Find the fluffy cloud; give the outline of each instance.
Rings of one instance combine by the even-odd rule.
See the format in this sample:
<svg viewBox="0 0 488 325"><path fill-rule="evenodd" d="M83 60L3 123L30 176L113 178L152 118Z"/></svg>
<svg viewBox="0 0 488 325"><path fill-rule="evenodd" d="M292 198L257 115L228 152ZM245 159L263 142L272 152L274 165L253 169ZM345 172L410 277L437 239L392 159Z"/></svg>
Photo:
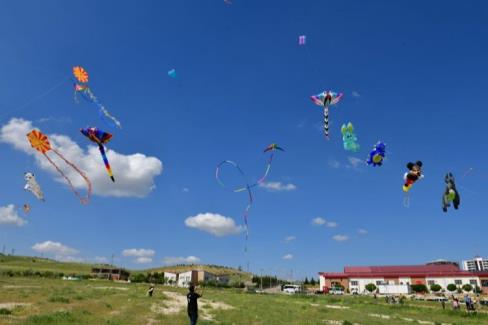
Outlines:
<svg viewBox="0 0 488 325"><path fill-rule="evenodd" d="M340 242L346 241L350 238L346 235L342 235L338 234L339 235L335 235L331 238L334 240Z"/></svg>
<svg viewBox="0 0 488 325"><path fill-rule="evenodd" d="M348 161L350 165L348 165L354 169L356 169L362 165L366 164L365 163L364 160L354 157L348 157Z"/></svg>
<svg viewBox="0 0 488 325"><path fill-rule="evenodd" d="M320 226L325 225L326 227L333 228L337 227L338 225L337 223L332 221L328 221L320 217L319 217L312 219L312 224L318 226Z"/></svg>
<svg viewBox="0 0 488 325"><path fill-rule="evenodd" d="M138 264L145 264L150 263L152 262L152 258L148 257L139 257L135 259L134 262Z"/></svg>
<svg viewBox="0 0 488 325"><path fill-rule="evenodd" d="M152 257L155 255L155 251L151 249L138 249L132 248L134 249L126 249L122 251L122 255L128 257Z"/></svg>
<svg viewBox="0 0 488 325"><path fill-rule="evenodd" d="M289 260L293 259L293 255L291 254L287 254L283 256L282 259L285 260Z"/></svg>
<svg viewBox="0 0 488 325"><path fill-rule="evenodd" d="M128 155L120 154L112 150L108 150L107 154L116 178L116 183L111 182L107 175L97 146L91 145L85 150L67 136L63 135L53 134L48 136L52 145L70 161L76 164L81 170L85 172L92 182L94 194L101 196L124 197L145 197L155 188L154 179L162 173L163 167L162 162L154 157L148 157L139 153ZM0 142L4 142L25 153L34 156L39 167L51 173L56 180L64 184L65 180L61 178L51 164L39 153L32 149L26 138L26 134L35 128L31 121L14 118L0 129ZM52 159L72 181L74 186L78 189L85 189L86 185L81 177L74 170L70 168L55 155L50 154Z"/></svg>
<svg viewBox="0 0 488 325"><path fill-rule="evenodd" d="M10 205L4 207L0 207L0 225L3 224L8 224L12 225L21 226L25 225L27 222L19 216L17 211L14 205L10 204Z"/></svg>
<svg viewBox="0 0 488 325"><path fill-rule="evenodd" d="M285 242L288 243L293 241L297 239L296 238L295 236L288 236L285 238Z"/></svg>
<svg viewBox="0 0 488 325"><path fill-rule="evenodd" d="M74 255L78 254L78 250L69 247L59 242L55 242L49 240L41 243L37 243L31 248L35 251L39 253L50 253L55 254L58 258L62 256L66 257L70 255Z"/></svg>
<svg viewBox="0 0 488 325"><path fill-rule="evenodd" d="M96 256L94 259L95 262L98 263L108 263L108 259L105 257Z"/></svg>
<svg viewBox="0 0 488 325"><path fill-rule="evenodd" d="M200 258L193 256L189 256L187 257L166 257L163 259L163 263L168 265L185 264L196 264L200 262L201 261Z"/></svg>
<svg viewBox="0 0 488 325"><path fill-rule="evenodd" d="M360 228L360 229L357 230L358 234L363 235L369 234L367 233L369 232L365 229Z"/></svg>
<svg viewBox="0 0 488 325"><path fill-rule="evenodd" d="M290 183L286 184L279 182L264 182L259 184L259 187L266 189L267 191L274 192L288 191L292 191L296 189L296 185Z"/></svg>
<svg viewBox="0 0 488 325"><path fill-rule="evenodd" d="M328 163L329 166L335 169L337 169L341 167L341 163L339 161L335 160L329 160Z"/></svg>
<svg viewBox="0 0 488 325"><path fill-rule="evenodd" d="M234 219L226 217L219 214L209 213L202 213L192 217L188 217L185 221L185 224L187 227L194 228L207 232L211 234L219 237L223 236L239 234L243 229L243 227L236 225Z"/></svg>
<svg viewBox="0 0 488 325"><path fill-rule="evenodd" d="M326 222L326 220L320 217L319 217L312 219L312 224L319 226L324 225Z"/></svg>
<svg viewBox="0 0 488 325"><path fill-rule="evenodd" d="M358 98L361 97L360 93L356 91L352 91L352 95L351 93L352 97Z"/></svg>

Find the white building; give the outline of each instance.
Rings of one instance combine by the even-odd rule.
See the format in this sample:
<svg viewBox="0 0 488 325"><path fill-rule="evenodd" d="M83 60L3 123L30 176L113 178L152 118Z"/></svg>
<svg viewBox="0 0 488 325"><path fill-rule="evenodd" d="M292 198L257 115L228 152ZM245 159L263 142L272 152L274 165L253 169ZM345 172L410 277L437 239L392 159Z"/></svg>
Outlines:
<svg viewBox="0 0 488 325"><path fill-rule="evenodd" d="M167 284L177 284L178 275L175 273L168 272L164 272L164 277Z"/></svg>
<svg viewBox="0 0 488 325"><path fill-rule="evenodd" d="M474 259L462 261L462 265L463 269L464 270L472 272L488 271L488 259L486 259L479 257L475 257Z"/></svg>
<svg viewBox="0 0 488 325"><path fill-rule="evenodd" d="M226 284L230 281L230 277L228 275L224 275L218 276L212 273L206 271L200 270L189 270L191 271L183 272L178 274L177 285L180 287L188 287L190 284L197 285L198 283L212 281L217 282L221 284Z"/></svg>

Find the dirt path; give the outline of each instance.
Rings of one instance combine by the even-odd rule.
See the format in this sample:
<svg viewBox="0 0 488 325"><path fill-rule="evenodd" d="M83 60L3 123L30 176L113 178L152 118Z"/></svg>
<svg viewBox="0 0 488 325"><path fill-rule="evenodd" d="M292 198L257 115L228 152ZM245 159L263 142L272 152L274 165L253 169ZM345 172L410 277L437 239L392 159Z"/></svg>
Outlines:
<svg viewBox="0 0 488 325"><path fill-rule="evenodd" d="M179 313L182 310L186 309L187 303L186 296L175 292L163 291L163 294L168 298L163 301L158 303L153 303L151 307L151 311L157 314L161 314L161 313L166 315ZM208 321L214 321L213 315L212 315L210 310L227 310L235 308L222 302L211 301L202 298L199 302L199 309L201 313L201 318Z"/></svg>

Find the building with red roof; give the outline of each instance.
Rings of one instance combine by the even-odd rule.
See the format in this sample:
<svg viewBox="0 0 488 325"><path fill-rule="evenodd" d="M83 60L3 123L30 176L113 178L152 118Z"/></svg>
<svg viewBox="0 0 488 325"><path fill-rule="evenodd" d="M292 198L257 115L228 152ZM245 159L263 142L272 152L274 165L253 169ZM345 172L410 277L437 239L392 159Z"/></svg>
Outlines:
<svg viewBox="0 0 488 325"><path fill-rule="evenodd" d="M343 272L319 272L321 290L326 290L334 287L341 286L352 292L362 293L366 292L365 286L371 282L377 286L400 285L408 286L414 284L423 284L429 287L434 284L439 284L447 293L447 285L454 284L460 288L466 284L480 287L484 293L488 294L488 272L473 272L461 270L457 263L442 261L437 261L423 265L378 266L345 266Z"/></svg>

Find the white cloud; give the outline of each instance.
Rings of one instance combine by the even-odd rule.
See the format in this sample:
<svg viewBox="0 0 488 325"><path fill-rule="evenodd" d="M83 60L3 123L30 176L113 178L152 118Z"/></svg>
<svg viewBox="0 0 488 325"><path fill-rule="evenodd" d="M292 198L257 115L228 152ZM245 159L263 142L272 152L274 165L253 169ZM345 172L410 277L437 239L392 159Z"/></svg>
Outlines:
<svg viewBox="0 0 488 325"><path fill-rule="evenodd" d="M288 191L292 191L296 189L296 185L290 183L286 184L279 182L264 182L259 184L259 187L266 189L268 191L273 192Z"/></svg>
<svg viewBox="0 0 488 325"><path fill-rule="evenodd" d="M138 249L133 248L131 249L125 249L122 251L122 255L124 256L131 257L152 257L155 255L155 251L151 249L142 249L144 248Z"/></svg>
<svg viewBox="0 0 488 325"><path fill-rule="evenodd" d="M183 192L187 193L191 190L190 189L185 187L185 188L182 189Z"/></svg>
<svg viewBox="0 0 488 325"><path fill-rule="evenodd" d="M200 262L201 261L200 258L193 256L189 256L187 257L166 257L163 259L163 263L168 265L185 264L196 264Z"/></svg>
<svg viewBox="0 0 488 325"><path fill-rule="evenodd" d="M238 234L243 230L243 227L236 225L234 219L226 217L219 214L211 213L201 213L197 215L192 217L188 217L185 221L185 225L191 228L195 228L219 237L224 236Z"/></svg>
<svg viewBox="0 0 488 325"><path fill-rule="evenodd" d="M0 225L3 224L8 224L12 225L21 226L25 225L28 222L19 216L17 211L14 205L12 204L11 204L4 207L0 207Z"/></svg>
<svg viewBox="0 0 488 325"><path fill-rule="evenodd" d="M84 149L68 137L64 135L53 134L48 136L52 146L56 148L62 155L75 164L86 173L93 186L94 194L101 196L124 197L145 197L155 188L154 179L162 173L163 167L162 162L154 157L148 157L140 153L129 155L120 154L112 150L106 151L115 177L115 184L111 181L106 172L97 146L88 144L88 140L80 134L80 141L87 144L88 150ZM26 134L35 128L31 121L14 118L0 129L0 141L11 145L16 149L34 157L38 166L52 174L56 180L64 184L65 180L61 178L52 165L42 155L32 148L26 138ZM56 155L50 154L51 159L55 162L72 181L76 189L86 189L86 184L79 174L69 167Z"/></svg>
<svg viewBox="0 0 488 325"><path fill-rule="evenodd" d="M295 236L288 236L285 238L285 242L288 243L297 239L296 238Z"/></svg>
<svg viewBox="0 0 488 325"><path fill-rule="evenodd" d="M145 264L150 263L154 260L152 258L148 257L139 257L135 259L134 262L138 264Z"/></svg>
<svg viewBox="0 0 488 325"><path fill-rule="evenodd" d="M331 221L330 222L326 222L325 225L326 227L330 228L334 228L338 226L338 223Z"/></svg>
<svg viewBox="0 0 488 325"><path fill-rule="evenodd" d="M339 161L335 160L329 160L328 163L329 166L333 168L337 169L341 167L341 163Z"/></svg>
<svg viewBox="0 0 488 325"><path fill-rule="evenodd" d="M94 259L96 263L108 263L108 259L105 257L96 256Z"/></svg>
<svg viewBox="0 0 488 325"><path fill-rule="evenodd" d="M339 242L346 241L350 238L346 235L341 235L337 234L339 235L335 235L331 238L334 239L334 240Z"/></svg>
<svg viewBox="0 0 488 325"><path fill-rule="evenodd" d="M359 167L363 164L365 164L364 160L354 157L348 157L348 161L350 165L353 169L357 169Z"/></svg>
<svg viewBox="0 0 488 325"><path fill-rule="evenodd" d="M287 254L283 256L282 259L285 260L289 260L293 259L293 255L291 254Z"/></svg>
<svg viewBox="0 0 488 325"><path fill-rule="evenodd" d="M353 95L351 96L357 98L361 97L360 93L356 91L352 91L351 95Z"/></svg>
<svg viewBox="0 0 488 325"><path fill-rule="evenodd" d="M312 219L312 224L319 226L324 225L326 222L326 220L320 217L319 217Z"/></svg>
<svg viewBox="0 0 488 325"><path fill-rule="evenodd" d="M78 254L78 250L75 249L62 244L62 243L49 240L41 243L37 243L31 248L35 251L41 253L51 253L55 254L59 257L60 256L65 256L74 255Z"/></svg>
<svg viewBox="0 0 488 325"><path fill-rule="evenodd" d="M360 228L360 229L357 230L358 234L363 235L369 234L367 233L369 232L365 229Z"/></svg>
<svg viewBox="0 0 488 325"><path fill-rule="evenodd" d="M80 257L70 256L61 255L57 255L53 258L56 260L62 262L74 262L79 263L84 262L84 259Z"/></svg>

